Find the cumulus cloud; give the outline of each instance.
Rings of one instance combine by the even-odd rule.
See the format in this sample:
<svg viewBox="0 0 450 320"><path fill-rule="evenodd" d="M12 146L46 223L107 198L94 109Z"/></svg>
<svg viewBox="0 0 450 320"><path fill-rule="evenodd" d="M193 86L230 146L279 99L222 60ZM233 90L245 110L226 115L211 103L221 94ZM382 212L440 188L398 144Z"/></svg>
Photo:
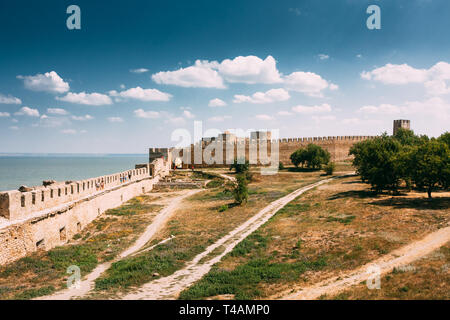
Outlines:
<svg viewBox="0 0 450 320"><path fill-rule="evenodd" d="M218 98L217 98L210 100L208 106L211 107L223 107L227 105L226 102Z"/></svg>
<svg viewBox="0 0 450 320"><path fill-rule="evenodd" d="M156 111L145 111L142 109L136 109L138 110L134 110L134 112L135 116L139 118L152 119L160 118L161 117L161 113Z"/></svg>
<svg viewBox="0 0 450 320"><path fill-rule="evenodd" d="M108 117L108 121L112 123L120 123L125 121L120 117Z"/></svg>
<svg viewBox="0 0 450 320"><path fill-rule="evenodd" d="M20 75L16 77L19 79L23 79L25 88L35 91L42 91L54 93L63 93L69 91L69 84L62 79L55 71L50 71L52 72L47 72L43 74L37 74L33 76L22 76Z"/></svg>
<svg viewBox="0 0 450 320"><path fill-rule="evenodd" d="M156 89L144 89L138 86L138 87L129 89L124 91L118 92L114 90L109 92L110 96L116 97L136 99L142 101L169 101L173 95L166 93L162 92Z"/></svg>
<svg viewBox="0 0 450 320"><path fill-rule="evenodd" d="M321 60L325 60L329 59L329 55L325 54L318 54L318 58Z"/></svg>
<svg viewBox="0 0 450 320"><path fill-rule="evenodd" d="M144 73L145 73L149 71L149 69L143 68L138 68L136 69L130 69L130 72L135 73L139 73L137 74Z"/></svg>
<svg viewBox="0 0 450 320"><path fill-rule="evenodd" d="M284 89L280 88L278 89L271 89L265 92L256 92L252 96L238 95L234 95L233 103L241 103L246 102L250 103L259 104L270 103L280 101L287 101L290 97L289 93Z"/></svg>
<svg viewBox="0 0 450 320"><path fill-rule="evenodd" d="M337 90L338 86L334 84L330 83L319 75L311 72L294 72L284 78L285 87L289 90L300 92L305 94L309 96L319 97L323 97L323 90L327 89L333 90Z"/></svg>
<svg viewBox="0 0 450 320"><path fill-rule="evenodd" d="M0 93L0 104L21 104L22 102L20 98L14 97L10 95L6 96Z"/></svg>
<svg viewBox="0 0 450 320"><path fill-rule="evenodd" d="M181 68L174 71L163 71L152 75L152 80L159 84L166 84L184 87L192 87L215 88L225 88L225 86L222 78L216 70L213 70L218 66L217 62L211 62L199 60L196 60L194 65L186 68Z"/></svg>
<svg viewBox="0 0 450 320"><path fill-rule="evenodd" d="M0 112L0 117L10 117L10 113L6 112Z"/></svg>
<svg viewBox="0 0 450 320"><path fill-rule="evenodd" d="M230 116L224 115L226 116L215 116L208 119L209 121L214 122L222 122L226 120L231 119L231 116Z"/></svg>
<svg viewBox="0 0 450 320"><path fill-rule="evenodd" d="M367 80L371 80L380 82L384 84L392 85L404 85L414 83L418 83L423 84L428 94L433 95L441 95L450 93L450 87L447 83L450 78L450 64L445 62L437 62L435 65L428 69L418 69L405 64L397 65L391 64L387 64L384 66L367 72L363 71L361 74L361 78Z"/></svg>
<svg viewBox="0 0 450 320"><path fill-rule="evenodd" d="M39 122L33 125L33 126L38 127L52 128L57 127L70 125L70 122L67 117L57 117L45 115L41 115Z"/></svg>
<svg viewBox="0 0 450 320"><path fill-rule="evenodd" d="M276 114L282 116L288 116L293 115L293 113L288 111L280 111Z"/></svg>
<svg viewBox="0 0 450 320"><path fill-rule="evenodd" d="M261 120L267 121L272 120L273 120L273 117L270 116L265 114L259 114L255 116L256 119Z"/></svg>
<svg viewBox="0 0 450 320"><path fill-rule="evenodd" d="M112 101L110 97L104 94L96 93L84 93L86 92L75 93L69 92L66 96L62 97L56 97L57 100L73 103L78 104L97 106L104 105L108 105L112 104Z"/></svg>
<svg viewBox="0 0 450 320"><path fill-rule="evenodd" d="M276 60L270 55L263 60L256 56L238 56L232 60L228 59L223 60L218 67L219 73L229 82L235 82L251 84L258 83L265 83L269 84L282 82L281 76L276 67Z"/></svg>
<svg viewBox="0 0 450 320"><path fill-rule="evenodd" d="M292 106L292 111L297 112L295 113L307 114L326 113L331 112L331 106L328 104L321 104L323 105L310 106L306 106L300 105L293 107Z"/></svg>
<svg viewBox="0 0 450 320"><path fill-rule="evenodd" d="M401 105L381 104L377 106L364 106L358 109L358 113L364 114L377 115L411 115L432 116L436 118L441 120L450 119L450 103L439 97L433 97L420 101L408 101Z"/></svg>
<svg viewBox="0 0 450 320"><path fill-rule="evenodd" d="M87 114L83 116L72 116L71 119L77 121L86 121L94 119L94 117L88 114Z"/></svg>
<svg viewBox="0 0 450 320"><path fill-rule="evenodd" d="M183 114L184 116L189 119L195 118L195 115L190 112L191 111L185 110L184 109Z"/></svg>
<svg viewBox="0 0 450 320"><path fill-rule="evenodd" d="M15 113L15 115L23 116L38 117L40 115L38 110L37 109L33 109L26 106L25 106L20 109L20 110Z"/></svg>
<svg viewBox="0 0 450 320"><path fill-rule="evenodd" d="M65 109L59 108L48 108L47 111L47 113L51 114L60 115L67 115L68 113Z"/></svg>
<svg viewBox="0 0 450 320"><path fill-rule="evenodd" d="M262 83L270 84L271 83L282 83L281 75L277 69L275 59L271 56L267 56L264 60L255 56L239 56L232 59L225 59L220 63L216 61L196 60L194 65L173 71L163 71L152 75L152 79L159 84L167 84L185 87L225 88L225 81L232 83L245 83L249 84Z"/></svg>

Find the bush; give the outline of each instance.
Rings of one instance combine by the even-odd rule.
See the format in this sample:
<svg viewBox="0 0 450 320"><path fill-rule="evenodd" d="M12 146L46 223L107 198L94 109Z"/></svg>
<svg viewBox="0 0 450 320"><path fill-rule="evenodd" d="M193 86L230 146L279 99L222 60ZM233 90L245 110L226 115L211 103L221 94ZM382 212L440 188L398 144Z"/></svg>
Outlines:
<svg viewBox="0 0 450 320"><path fill-rule="evenodd" d="M307 168L316 169L321 169L322 165L328 164L330 160L330 153L319 146L314 144L309 144L306 148L302 148L297 150L291 154L290 158L293 164L298 167L301 163L302 167L306 164Z"/></svg>
<svg viewBox="0 0 450 320"><path fill-rule="evenodd" d="M327 164L324 169L327 176L328 175L332 175L334 173L335 169L335 167L336 167L334 162L331 162Z"/></svg>
<svg viewBox="0 0 450 320"><path fill-rule="evenodd" d="M279 162L279 170L284 170L285 168L282 162Z"/></svg>
<svg viewBox="0 0 450 320"><path fill-rule="evenodd" d="M230 165L230 171L234 169L236 174L244 173L248 171L249 171L249 161L247 160L244 161L244 159L235 159L233 164Z"/></svg>
<svg viewBox="0 0 450 320"><path fill-rule="evenodd" d="M350 154L354 156L353 164L364 182L368 182L376 192L380 192L384 190L397 191L402 180L408 189L411 189L414 184L417 189L424 189L428 192L428 197L431 198L431 193L439 188L448 189L450 182L450 149L448 145L450 138L448 132L442 135L437 139L434 138L430 139L426 136L416 136L411 130L401 130L394 136L387 136L386 133L381 136L374 139L363 141L354 145L350 150Z"/></svg>
<svg viewBox="0 0 450 320"><path fill-rule="evenodd" d="M233 192L234 198L236 203L240 205L248 200L248 189L247 185L248 183L246 178L244 174L239 174L236 178L236 183Z"/></svg>

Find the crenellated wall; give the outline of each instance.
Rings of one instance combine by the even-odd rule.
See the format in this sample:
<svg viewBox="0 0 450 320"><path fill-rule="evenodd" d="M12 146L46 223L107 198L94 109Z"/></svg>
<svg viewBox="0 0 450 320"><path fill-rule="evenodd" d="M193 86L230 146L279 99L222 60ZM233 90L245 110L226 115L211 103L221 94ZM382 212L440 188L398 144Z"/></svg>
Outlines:
<svg viewBox="0 0 450 320"><path fill-rule="evenodd" d="M107 210L118 206L134 197L151 190L160 179L169 173L170 162L163 159L156 159L152 163L138 165L133 169L118 173L84 180L64 183L56 183L46 187L42 186L36 187L27 192L13 191L0 192L0 265L14 261L39 249L49 250L54 247L65 243L92 221Z"/></svg>
<svg viewBox="0 0 450 320"><path fill-rule="evenodd" d="M267 154L269 158L272 153L272 147L279 150L279 161L286 165L291 165L290 155L295 151L312 143L320 146L330 152L332 161L339 162L351 159L349 152L350 148L356 143L365 140L373 138L373 136L329 136L325 137L287 138L271 140L266 144L266 140L257 140L246 138L242 138L226 142L219 139L203 140L184 149L172 149L172 159L179 157L182 159L184 167L188 167L193 163L195 167L220 166L226 166L242 155L252 164L261 165L265 165L260 160L260 149L267 149ZM202 164L200 165L198 159L195 159L195 149L200 150ZM213 160L217 154L218 158L222 158L226 165L218 164ZM251 156L250 149L257 150L255 160ZM222 155L218 154L222 146Z"/></svg>

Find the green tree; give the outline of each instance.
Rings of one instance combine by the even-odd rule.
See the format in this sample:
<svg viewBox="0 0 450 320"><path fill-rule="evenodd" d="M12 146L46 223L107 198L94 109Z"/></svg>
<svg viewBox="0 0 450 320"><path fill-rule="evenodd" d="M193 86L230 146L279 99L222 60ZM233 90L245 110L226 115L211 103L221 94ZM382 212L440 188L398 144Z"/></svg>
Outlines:
<svg viewBox="0 0 450 320"><path fill-rule="evenodd" d="M328 175L332 175L334 173L335 169L336 166L334 162L329 162L325 167L324 169L326 174Z"/></svg>
<svg viewBox="0 0 450 320"><path fill-rule="evenodd" d="M248 182L244 174L238 174L236 177L236 182L233 191L234 198L236 203L240 205L248 200Z"/></svg>
<svg viewBox="0 0 450 320"><path fill-rule="evenodd" d="M297 150L292 154L291 154L290 158L293 164L297 167L302 163L302 168L306 164L307 167L313 169L321 169L322 165L328 164L330 160L330 153L319 146L314 144L309 144L306 148L302 148Z"/></svg>
<svg viewBox="0 0 450 320"><path fill-rule="evenodd" d="M240 159L239 162L236 158L233 163L233 164L230 165L230 171L234 169L236 174L244 173L248 171L249 171L249 162L248 160Z"/></svg>
<svg viewBox="0 0 450 320"><path fill-rule="evenodd" d="M447 144L439 140L433 139L425 143L424 143L411 152L410 161L410 170L413 182L418 186L426 189L429 198L433 197L431 193L439 187L448 188L450 176L450 152Z"/></svg>
<svg viewBox="0 0 450 320"><path fill-rule="evenodd" d="M450 132L446 132L442 134L438 139L439 141L444 142L450 149Z"/></svg>
<svg viewBox="0 0 450 320"><path fill-rule="evenodd" d="M357 172L363 181L371 184L372 188L375 192L380 192L384 190L397 191L401 178L402 168L398 159L402 146L398 140L384 133L382 136L372 139L363 141L356 144L351 148L349 154L354 156L353 165L357 168Z"/></svg>

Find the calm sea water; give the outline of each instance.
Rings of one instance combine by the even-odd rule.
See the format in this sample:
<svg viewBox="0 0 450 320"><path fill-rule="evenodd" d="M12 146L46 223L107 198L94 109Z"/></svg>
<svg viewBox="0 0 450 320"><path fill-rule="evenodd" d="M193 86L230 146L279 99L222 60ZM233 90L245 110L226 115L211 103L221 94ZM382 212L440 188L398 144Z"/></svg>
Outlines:
<svg viewBox="0 0 450 320"><path fill-rule="evenodd" d="M51 179L56 181L75 180L79 180L124 171L130 169L134 169L135 164L148 162L148 155L143 154L141 155L117 155L93 156L89 155L51 156L0 156L0 191L13 190L23 185L31 186L42 185L42 181Z"/></svg>

